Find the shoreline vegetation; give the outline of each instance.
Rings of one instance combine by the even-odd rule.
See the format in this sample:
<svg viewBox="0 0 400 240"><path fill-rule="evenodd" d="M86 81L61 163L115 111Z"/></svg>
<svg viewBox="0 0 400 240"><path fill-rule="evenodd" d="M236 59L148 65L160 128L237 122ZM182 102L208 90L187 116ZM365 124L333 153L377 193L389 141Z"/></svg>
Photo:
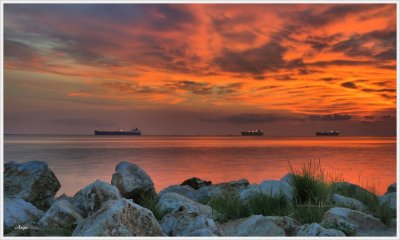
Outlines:
<svg viewBox="0 0 400 240"><path fill-rule="evenodd" d="M80 190L73 196L62 195L54 197L61 186L55 175L44 161L31 161L22 163L9 162L4 165L4 236L11 236L396 236L396 183L391 184L384 195L379 196L374 193L373 186L363 187L346 182L324 170L319 161L311 161L296 169L289 164L290 172L278 180L266 180L259 184L251 184L245 179L217 184L194 177L186 180L180 184L170 186L157 193L150 176L138 165L128 162L120 162L116 167L110 183L97 180Z"/></svg>

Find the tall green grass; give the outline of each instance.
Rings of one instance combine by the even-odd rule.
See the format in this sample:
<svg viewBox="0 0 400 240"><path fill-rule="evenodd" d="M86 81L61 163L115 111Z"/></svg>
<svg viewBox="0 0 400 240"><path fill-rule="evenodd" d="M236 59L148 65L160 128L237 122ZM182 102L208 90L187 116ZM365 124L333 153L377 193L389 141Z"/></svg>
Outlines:
<svg viewBox="0 0 400 240"><path fill-rule="evenodd" d="M225 192L213 198L207 203L216 211L215 215L217 220L221 222L227 222L225 221L241 218L250 216L248 209L245 205L241 200L238 194L234 192Z"/></svg>
<svg viewBox="0 0 400 240"><path fill-rule="evenodd" d="M328 200L329 195L330 191L330 187L325 178L325 172L321 166L320 161L311 161L304 164L298 169L294 169L289 161L290 170L293 175L292 188L293 186L296 204L321 205L325 204Z"/></svg>
<svg viewBox="0 0 400 240"><path fill-rule="evenodd" d="M248 199L247 206L251 215L258 215L258 214L266 216L285 216L290 214L291 210L291 205L283 194L279 194L274 196L265 194L263 193L253 195Z"/></svg>

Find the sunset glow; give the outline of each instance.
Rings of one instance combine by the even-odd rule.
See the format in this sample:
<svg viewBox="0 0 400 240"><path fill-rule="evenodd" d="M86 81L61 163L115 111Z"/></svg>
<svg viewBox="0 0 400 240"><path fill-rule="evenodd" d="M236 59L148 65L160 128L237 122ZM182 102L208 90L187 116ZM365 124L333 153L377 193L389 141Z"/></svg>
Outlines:
<svg viewBox="0 0 400 240"><path fill-rule="evenodd" d="M339 129L345 135L376 135L395 136L396 130L396 4L390 4L153 4L50 4L6 4L4 9L5 133L90 133L95 129L129 128L134 124L140 127L145 134L237 134L242 130L262 128L269 135L312 135L317 130Z"/></svg>

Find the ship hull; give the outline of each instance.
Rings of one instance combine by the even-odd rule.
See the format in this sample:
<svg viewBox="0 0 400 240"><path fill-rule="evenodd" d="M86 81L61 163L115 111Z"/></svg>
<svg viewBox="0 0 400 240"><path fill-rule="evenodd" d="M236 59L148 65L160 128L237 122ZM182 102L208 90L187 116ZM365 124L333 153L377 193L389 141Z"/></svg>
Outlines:
<svg viewBox="0 0 400 240"><path fill-rule="evenodd" d="M244 136L263 136L263 133L261 132L242 132L241 135Z"/></svg>
<svg viewBox="0 0 400 240"><path fill-rule="evenodd" d="M333 133L325 132L316 132L316 136L339 136L339 133L337 132Z"/></svg>
<svg viewBox="0 0 400 240"><path fill-rule="evenodd" d="M141 135L141 133L135 132L119 131L94 131L94 135L110 135L117 136L134 135Z"/></svg>

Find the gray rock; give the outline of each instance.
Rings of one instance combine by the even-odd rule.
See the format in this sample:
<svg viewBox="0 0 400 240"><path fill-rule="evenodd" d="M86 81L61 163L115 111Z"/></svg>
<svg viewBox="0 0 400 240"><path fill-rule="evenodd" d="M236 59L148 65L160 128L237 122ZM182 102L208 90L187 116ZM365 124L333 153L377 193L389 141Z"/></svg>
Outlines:
<svg viewBox="0 0 400 240"><path fill-rule="evenodd" d="M335 182L331 184L331 187L334 193L338 193L339 194L344 191L345 192L351 192L357 195L361 195L368 196L372 198L376 196L375 195L367 190L355 184L347 182Z"/></svg>
<svg viewBox="0 0 400 240"><path fill-rule="evenodd" d="M9 162L4 165L4 193L7 198L21 198L31 203L41 210L46 210L50 207L56 193L61 186L58 180L52 171L48 167L47 163L42 161L30 161L19 164L14 162Z"/></svg>
<svg viewBox="0 0 400 240"><path fill-rule="evenodd" d="M270 196L277 196L281 194L286 198L288 202L292 202L293 198L293 189L288 183L280 181L274 180L267 180L258 185L259 184L255 184L251 185L244 189L240 191L240 197L245 203L252 195L259 194L264 194Z"/></svg>
<svg viewBox="0 0 400 240"><path fill-rule="evenodd" d="M380 204L385 205L386 205L392 209L396 210L397 209L396 192L391 192L379 197L378 200Z"/></svg>
<svg viewBox="0 0 400 240"><path fill-rule="evenodd" d="M197 213L204 215L210 218L214 217L213 216L213 211L211 207L207 205L201 204L191 200L190 199L176 193L170 192L162 195L159 200L157 206L162 209L170 209L173 211L177 211L179 208L184 207L188 212Z"/></svg>
<svg viewBox="0 0 400 240"><path fill-rule="evenodd" d="M104 206L98 211L86 219L80 222L71 236L162 236L163 234L161 229L156 219L151 211L136 204L132 200L122 199L117 200L110 200L104 204Z"/></svg>
<svg viewBox="0 0 400 240"><path fill-rule="evenodd" d="M343 196L338 194L333 194L331 198L331 200L333 203L343 207L353 209L364 212L368 209L367 208L363 203L358 200L348 197Z"/></svg>
<svg viewBox="0 0 400 240"><path fill-rule="evenodd" d="M178 211L165 215L162 219L160 224L163 232L169 236L212 236L217 234L218 230L214 222L214 220L209 218L204 215L201 215L197 213L192 212L188 212L183 210L184 211ZM211 232L211 235L208 233Z"/></svg>
<svg viewBox="0 0 400 240"><path fill-rule="evenodd" d="M388 193L397 192L397 183L392 183L392 184L388 186L386 194Z"/></svg>
<svg viewBox="0 0 400 240"><path fill-rule="evenodd" d="M312 223L310 226L310 224L306 224L299 227L297 234L297 236L344 236L346 235L342 232L338 230L331 228L327 229L316 223Z"/></svg>
<svg viewBox="0 0 400 240"><path fill-rule="evenodd" d="M114 200L122 198L117 188L108 183L98 180L97 179L94 183L90 184L84 188L74 195L72 202L74 207L78 208L82 213L82 217L87 217L94 213L101 208L103 204L109 200Z"/></svg>
<svg viewBox="0 0 400 240"><path fill-rule="evenodd" d="M137 165L132 163L126 162L121 162L116 165L115 172L112 176L112 180L111 183L118 188L121 194L125 198L132 199L136 202L140 202L144 196L152 196L156 195L153 182L148 174L141 168Z"/></svg>
<svg viewBox="0 0 400 240"><path fill-rule="evenodd" d="M22 225L26 223L34 223L44 215L44 212L38 209L33 205L31 203L27 202L20 198L12 199L6 197L4 200L4 206L3 204L4 210L4 228L5 232L13 230L15 226Z"/></svg>
<svg viewBox="0 0 400 240"><path fill-rule="evenodd" d="M280 181L288 183L290 185L292 185L294 180L295 175L291 173L288 173L280 179Z"/></svg>
<svg viewBox="0 0 400 240"><path fill-rule="evenodd" d="M231 221L220 225L221 233L224 236L285 236L285 231L274 223L274 222L266 217L259 215L252 215L252 216Z"/></svg>
<svg viewBox="0 0 400 240"><path fill-rule="evenodd" d="M39 227L46 229L57 229L57 228L72 231L78 224L82 219L81 215L79 214L79 210L72 206L70 202L66 200L58 200L52 205L38 223Z"/></svg>
<svg viewBox="0 0 400 240"><path fill-rule="evenodd" d="M178 185L171 185L164 189L159 192L159 194L160 198L163 194L170 192L176 193L186 197L190 198L189 196L191 192L195 191L194 189L189 186L185 185L184 186Z"/></svg>
<svg viewBox="0 0 400 240"><path fill-rule="evenodd" d="M214 185L209 185L203 186L197 190L194 189L187 185L182 186L178 185L173 185L166 188L159 192L160 198L164 194L168 192L172 192L177 193L197 202L205 202L209 201L212 197L216 197L220 195L225 192L229 191L234 192L246 188L249 184L248 180L244 179L234 181L216 184Z"/></svg>
<svg viewBox="0 0 400 240"><path fill-rule="evenodd" d="M205 186L212 185L212 182L210 181L206 181L196 177L193 177L184 181L179 185L183 186L186 185L191 187L192 188L196 190L200 188L201 187Z"/></svg>
<svg viewBox="0 0 400 240"><path fill-rule="evenodd" d="M387 229L385 225L378 219L368 214L357 211L344 208L335 207L327 211L323 216L321 224L323 226L326 228L334 228L342 231L347 235L354 235L361 236L365 235L374 236L378 236Z"/></svg>
<svg viewBox="0 0 400 240"><path fill-rule="evenodd" d="M297 231L298 226L299 228L299 224L295 219L285 216L266 216L266 218L270 220L285 231L286 236L295 236Z"/></svg>

